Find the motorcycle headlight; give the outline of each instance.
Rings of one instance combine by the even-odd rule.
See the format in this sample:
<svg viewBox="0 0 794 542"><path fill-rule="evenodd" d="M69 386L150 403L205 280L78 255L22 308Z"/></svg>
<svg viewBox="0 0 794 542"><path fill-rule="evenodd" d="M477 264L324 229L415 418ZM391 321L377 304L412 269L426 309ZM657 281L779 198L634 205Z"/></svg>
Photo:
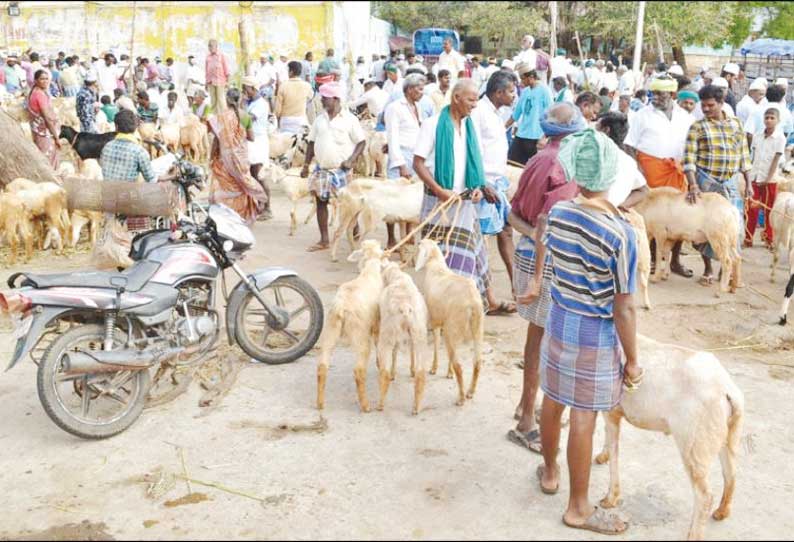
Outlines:
<svg viewBox="0 0 794 542"><path fill-rule="evenodd" d="M234 248L234 242L230 240L226 240L225 242L224 240L222 247L224 251L228 253L229 252Z"/></svg>

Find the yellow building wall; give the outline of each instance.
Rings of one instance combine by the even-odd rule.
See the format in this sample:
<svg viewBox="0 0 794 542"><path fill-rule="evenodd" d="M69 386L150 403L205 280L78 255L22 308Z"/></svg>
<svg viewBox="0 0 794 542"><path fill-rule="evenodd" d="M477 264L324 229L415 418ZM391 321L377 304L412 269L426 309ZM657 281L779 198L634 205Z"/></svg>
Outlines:
<svg viewBox="0 0 794 542"><path fill-rule="evenodd" d="M238 22L243 18L249 29L251 61L256 60L262 52L284 52L292 58L302 58L307 51L313 51L316 59L322 58L325 48L333 46L333 2L278 3L264 2L201 2L197 3L169 2L136 2L132 56L170 56L182 63L190 53L203 60L207 50L207 40L216 38L236 69L240 61ZM10 18L3 9L0 19L4 31L3 48L9 51L21 52L28 48L47 54L55 54L60 50L85 56L113 49L130 50L133 28L133 9L130 2L20 2L21 16Z"/></svg>

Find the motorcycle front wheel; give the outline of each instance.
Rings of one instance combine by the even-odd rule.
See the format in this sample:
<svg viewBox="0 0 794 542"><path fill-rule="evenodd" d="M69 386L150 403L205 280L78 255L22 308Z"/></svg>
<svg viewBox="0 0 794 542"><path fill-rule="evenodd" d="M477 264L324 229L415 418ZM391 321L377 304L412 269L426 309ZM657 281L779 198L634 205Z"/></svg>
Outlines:
<svg viewBox="0 0 794 542"><path fill-rule="evenodd" d="M38 368L37 383L39 399L47 415L63 430L84 439L101 439L113 436L125 430L135 422L142 412L150 382L149 372L145 370L109 372L90 374L70 374L65 371L63 359L65 353L79 351L101 351L104 341L104 326L95 324L75 326L53 341L42 358ZM114 348L124 346L125 336L117 329L113 336Z"/></svg>
<svg viewBox="0 0 794 542"><path fill-rule="evenodd" d="M322 303L320 297L311 285L297 276L279 277L260 292L267 302L289 312L289 321L284 329L273 329L268 325L266 312L257 298L250 291L240 304L235 316L237 342L246 354L259 361L269 364L283 364L293 362L306 354L316 343L322 330L324 317Z"/></svg>

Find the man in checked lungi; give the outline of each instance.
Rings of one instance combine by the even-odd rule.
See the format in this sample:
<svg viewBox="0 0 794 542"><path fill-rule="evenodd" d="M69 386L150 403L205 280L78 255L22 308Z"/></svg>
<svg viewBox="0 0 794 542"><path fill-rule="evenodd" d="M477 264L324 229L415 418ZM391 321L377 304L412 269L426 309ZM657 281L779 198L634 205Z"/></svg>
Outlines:
<svg viewBox="0 0 794 542"><path fill-rule="evenodd" d="M301 172L301 177L305 178L309 176L309 165L315 157L317 165L309 181L309 189L316 199L317 209L317 221L321 236L320 241L306 249L310 252L328 249L329 245L328 222L328 202L342 188L346 186L350 172L365 146L365 134L357 118L342 107L341 102L344 90L340 82L331 82L320 85L319 92L322 101L323 111L315 120L309 134L305 163Z"/></svg>
<svg viewBox="0 0 794 542"><path fill-rule="evenodd" d="M636 319L633 296L636 286L637 240L633 229L607 197L609 188L617 179L619 148L606 134L588 129L562 139L558 158L567 178L580 187L580 193L574 200L556 203L549 213L543 241L552 270L551 302L541 349L541 387L544 393L540 426L544 461L537 469L540 488L545 495L557 493L560 483L560 468L557 462L563 409L571 408L567 453L570 489L567 508L562 519L568 527L606 534L619 534L629 526L617 515L589 503L589 486L594 430L598 413L611 410L619 403L624 389L629 393L640 387L643 371L637 362ZM546 264L541 260L539 264L541 276Z"/></svg>
<svg viewBox="0 0 794 542"><path fill-rule="evenodd" d="M494 190L486 185L484 167L477 135L470 114L477 105L478 88L470 78L459 79L452 90L451 103L443 108L440 113L423 122L414 151L413 168L425 185L421 219L429 217L436 206L458 194L469 193L471 198L452 205L447 211L433 217L423 230L422 235L437 241L442 251L447 254L446 263L453 272L474 279L481 294L487 301L486 307L501 305L494 298L490 285L490 276L486 249L480 229L476 204L484 198L493 204L499 199Z"/></svg>

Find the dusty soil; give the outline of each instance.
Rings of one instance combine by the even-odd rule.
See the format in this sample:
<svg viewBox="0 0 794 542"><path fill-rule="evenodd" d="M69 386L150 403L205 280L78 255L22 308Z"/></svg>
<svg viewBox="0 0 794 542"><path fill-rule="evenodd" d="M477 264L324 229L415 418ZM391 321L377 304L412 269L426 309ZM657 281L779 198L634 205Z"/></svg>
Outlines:
<svg viewBox="0 0 794 542"><path fill-rule="evenodd" d="M527 325L516 316L486 318L487 356L476 398L461 407L455 407L455 384L440 374L429 379L423 410L418 417L411 417L412 387L404 357L384 411L361 415L356 404L350 351L341 347L334 355L329 375L326 410L321 414L314 408L316 351L286 367L246 364L231 389L208 409L198 405L207 392L196 383L173 403L147 410L127 432L104 442L83 442L61 431L45 416L35 392L35 365L27 360L0 378L0 486L5 494L0 538L89 539L345 538L456 539L591 539L596 537L564 527L560 521L567 493L567 473L558 496L541 495L534 473L539 457L505 440L520 392L519 362ZM710 539L785 539L794 530L794 468L791 461L794 440L788 408L792 401L794 331L774 325L785 273L769 284L769 254L758 247L745 252L744 281L765 295L746 289L717 299L713 291L679 277L650 288L654 310L640 313L640 332L660 340L714 350L746 395L747 416L732 518L720 523L709 520L706 533ZM686 535L693 498L674 443L665 436L623 426L622 445L623 510L633 524L623 539L678 539ZM316 226L302 226L294 238L288 237L288 203L276 193L274 221L255 225L258 244L243 266L248 269L270 265L293 267L316 287L327 304L339 284L354 276L353 263L331 263L328 253L307 254L303 249L317 239ZM86 268L89 257L80 252L68 257L41 254L26 268L47 271ZM600 498L607 489L607 467L593 467L592 498ZM506 274L492 246L493 276L502 296L508 295ZM717 461L710 477L716 500L723 489ZM377 399L374 362L369 371L369 400ZM0 341L3 360L10 356L11 344ZM701 271L698 257L687 256L685 262ZM223 351L236 362L242 353L235 348ZM599 423L595 445L603 443L603 426ZM5 267L0 274L3 281L13 270Z"/></svg>

